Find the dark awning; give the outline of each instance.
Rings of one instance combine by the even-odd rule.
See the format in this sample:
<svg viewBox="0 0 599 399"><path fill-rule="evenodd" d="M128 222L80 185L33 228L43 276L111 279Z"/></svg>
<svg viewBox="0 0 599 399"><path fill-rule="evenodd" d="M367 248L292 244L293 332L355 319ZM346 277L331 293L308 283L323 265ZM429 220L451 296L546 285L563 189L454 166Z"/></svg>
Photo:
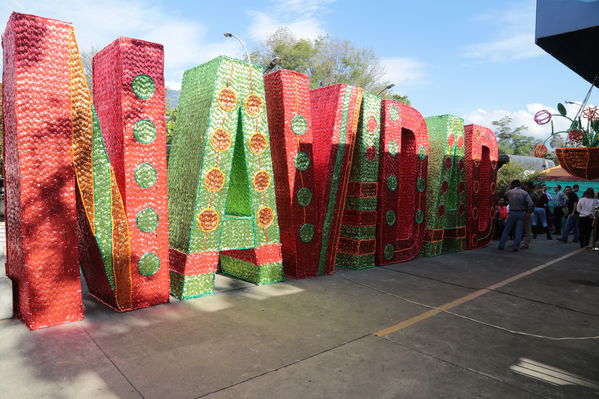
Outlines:
<svg viewBox="0 0 599 399"><path fill-rule="evenodd" d="M586 80L591 84L599 73L599 0L537 0L536 33L536 44ZM599 83L595 83L598 88Z"/></svg>

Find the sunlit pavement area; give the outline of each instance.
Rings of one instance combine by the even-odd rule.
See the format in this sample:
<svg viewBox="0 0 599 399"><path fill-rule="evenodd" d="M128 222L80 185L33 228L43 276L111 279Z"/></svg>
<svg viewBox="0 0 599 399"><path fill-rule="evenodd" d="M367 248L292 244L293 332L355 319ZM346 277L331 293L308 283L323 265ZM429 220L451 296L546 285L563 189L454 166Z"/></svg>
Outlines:
<svg viewBox="0 0 599 399"><path fill-rule="evenodd" d="M85 321L31 332L15 318L0 322L0 398L89 398L94 397L149 398L599 398L599 340L555 340L518 334L513 331L549 337L582 337L599 335L599 252L579 251L550 265L546 263L578 250L578 244L539 239L532 242L532 249L516 252L496 250L497 242L484 249L451 254L362 271L338 270L335 275L257 287L222 275L217 278L218 294L181 302L173 298L169 304L118 314L84 295ZM447 312L434 311L422 305L444 308Z"/></svg>

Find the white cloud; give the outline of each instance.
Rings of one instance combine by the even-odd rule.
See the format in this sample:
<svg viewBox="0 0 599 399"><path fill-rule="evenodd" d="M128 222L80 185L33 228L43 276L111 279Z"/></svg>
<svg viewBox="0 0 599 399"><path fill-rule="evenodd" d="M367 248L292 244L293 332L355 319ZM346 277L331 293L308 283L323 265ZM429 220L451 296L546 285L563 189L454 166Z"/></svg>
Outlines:
<svg viewBox="0 0 599 399"><path fill-rule="evenodd" d="M249 36L256 41L261 41L265 39L279 28L287 28L296 38L313 39L326 34L326 31L322 25L320 18L327 10L326 5L333 2L333 0L281 0L276 2L266 11L258 11L250 10L248 13L252 20L249 30Z"/></svg>
<svg viewBox="0 0 599 399"><path fill-rule="evenodd" d="M493 110L477 109L463 115L466 124L473 123L495 129L491 122L499 120L506 116L512 119L510 127L515 128L521 126L527 126L526 134L543 140L551 135L551 124L539 125L534 121L534 114L544 108L553 114L559 113L555 108L536 103L526 105L526 109L513 111L505 110ZM556 131L566 130L571 125L568 119L554 116L552 119ZM572 104L565 104L568 117L574 117L578 111L580 105ZM587 123L583 117L583 125Z"/></svg>
<svg viewBox="0 0 599 399"><path fill-rule="evenodd" d="M181 90L182 82L180 81L174 81L169 80L165 81L165 87L169 88L170 89L179 91Z"/></svg>
<svg viewBox="0 0 599 399"><path fill-rule="evenodd" d="M401 90L401 86L413 85L422 82L426 75L425 72L425 64L417 59L406 57L385 57L380 60L385 70L385 79L393 83Z"/></svg>
<svg viewBox="0 0 599 399"><path fill-rule="evenodd" d="M515 34L508 37L484 43L480 43L468 46L464 50L464 56L468 58L478 59L496 62L534 58L543 54L542 50L534 44L534 34L528 33Z"/></svg>
<svg viewBox="0 0 599 399"><path fill-rule="evenodd" d="M484 61L499 62L533 58L545 54L535 43L535 36L534 32L535 22L535 12L534 3L526 1L526 5L519 4L506 9L478 16L472 23L485 23L488 29L495 25L498 27L496 35L490 40L483 42L475 43L464 47L463 54L466 58L477 59Z"/></svg>
<svg viewBox="0 0 599 399"><path fill-rule="evenodd" d="M151 41L163 44L165 49L165 68L166 78L173 80L177 77L176 72L182 69L186 69L222 54L240 57L242 53L238 45L220 35L211 38L202 24L194 20L170 13L164 9L153 5L152 0L132 0L125 2L117 0L106 0L99 2L88 0L75 0L67 2L51 2L32 0L9 1L0 3L0 21L7 21L12 10L68 21L73 23L80 49L87 50L93 47L102 48L120 36L128 36Z"/></svg>

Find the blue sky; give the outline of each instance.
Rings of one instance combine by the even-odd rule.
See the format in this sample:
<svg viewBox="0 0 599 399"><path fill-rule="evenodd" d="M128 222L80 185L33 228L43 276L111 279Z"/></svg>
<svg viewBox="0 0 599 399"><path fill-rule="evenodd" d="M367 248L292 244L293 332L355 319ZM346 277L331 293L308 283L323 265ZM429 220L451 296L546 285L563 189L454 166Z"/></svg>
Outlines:
<svg viewBox="0 0 599 399"><path fill-rule="evenodd" d="M351 41L360 46L372 48L385 66L387 79L396 84L395 92L408 95L413 105L425 116L449 113L465 118L466 122L487 125L505 115L514 118L514 126L527 125L531 135L542 137L548 135L547 126L537 126L532 120L533 112L565 100L581 101L590 85L534 44L535 0L493 1L396 0L392 1L322 0L228 1L86 0L68 1L25 0L3 0L0 5L0 21L7 21L12 10L73 22L81 49L101 48L119 36L131 36L164 44L166 54L165 77L169 86L177 88L184 70L221 54L242 57L241 48L235 40L222 37L225 30L239 35L251 50L259 45L261 40L280 27L287 27L298 37L313 38L324 34ZM596 103L597 94L593 93L590 101Z"/></svg>

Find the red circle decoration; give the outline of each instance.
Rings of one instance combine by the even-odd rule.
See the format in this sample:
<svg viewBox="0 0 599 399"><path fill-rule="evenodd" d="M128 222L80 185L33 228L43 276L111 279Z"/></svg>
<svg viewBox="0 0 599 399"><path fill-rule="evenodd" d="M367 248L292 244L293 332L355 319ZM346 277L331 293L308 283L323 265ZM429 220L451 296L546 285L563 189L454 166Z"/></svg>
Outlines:
<svg viewBox="0 0 599 399"><path fill-rule="evenodd" d="M441 217L443 216L445 211L445 207L444 205L440 205L438 209L438 216Z"/></svg>
<svg viewBox="0 0 599 399"><path fill-rule="evenodd" d="M447 156L444 161L444 165L446 169L450 169L452 166L452 158L449 156Z"/></svg>
<svg viewBox="0 0 599 399"><path fill-rule="evenodd" d="M263 101L257 94L253 93L247 97L245 105L246 111L250 116L254 117L258 115L262 112L263 106Z"/></svg>
<svg viewBox="0 0 599 399"><path fill-rule="evenodd" d="M226 87L219 91L217 98L219 106L225 111L229 112L236 108L237 100L237 94L232 88Z"/></svg>
<svg viewBox="0 0 599 399"><path fill-rule="evenodd" d="M474 220L478 219L479 213L477 207L474 207L472 210L472 216Z"/></svg>
<svg viewBox="0 0 599 399"><path fill-rule="evenodd" d="M464 139L461 135L458 139L458 148L462 148L464 144Z"/></svg>
<svg viewBox="0 0 599 399"><path fill-rule="evenodd" d="M471 238L471 245L473 248L476 247L476 246L478 242L478 238L476 234L473 234Z"/></svg>
<svg viewBox="0 0 599 399"><path fill-rule="evenodd" d="M448 185L449 185L447 181L443 181L441 187L441 189L442 193L446 193L448 190Z"/></svg>
<svg viewBox="0 0 599 399"><path fill-rule="evenodd" d="M455 141L455 137L453 133L450 133L448 136L447 140L448 144L450 147L454 145Z"/></svg>
<svg viewBox="0 0 599 399"><path fill-rule="evenodd" d="M459 215L464 215L465 210L465 206L462 204L460 204L458 208L458 211Z"/></svg>
<svg viewBox="0 0 599 399"><path fill-rule="evenodd" d="M577 143L581 142L584 137L584 131L581 129L573 129L568 132L568 138L569 140Z"/></svg>
<svg viewBox="0 0 599 399"><path fill-rule="evenodd" d="M218 226L219 222L219 217L217 212L213 209L207 208L200 213L198 217L198 221L201 229L205 232L211 232L215 230Z"/></svg>
<svg viewBox="0 0 599 399"><path fill-rule="evenodd" d="M270 183L270 174L263 170L261 170L254 175L253 182L254 188L255 190L260 192L264 191L269 187Z"/></svg>
<svg viewBox="0 0 599 399"><path fill-rule="evenodd" d="M497 183L493 182L491 184L491 194L495 194L496 190L496 184Z"/></svg>
<svg viewBox="0 0 599 399"><path fill-rule="evenodd" d="M536 145L533 151L534 156L537 157L541 158L544 157L548 154L548 150L546 146L543 144L539 144L537 145Z"/></svg>
<svg viewBox="0 0 599 399"><path fill-rule="evenodd" d="M258 155L262 153L267 147L268 143L267 139L265 135L259 132L256 132L251 136L250 141L250 148L253 153Z"/></svg>
<svg viewBox="0 0 599 399"><path fill-rule="evenodd" d="M378 123L375 117L373 116L372 116L368 119L367 128L370 133L374 133L378 125Z"/></svg>
<svg viewBox="0 0 599 399"><path fill-rule="evenodd" d="M272 208L268 207L261 207L258 212L258 224L263 228L269 227L272 223L274 219L274 212Z"/></svg>
<svg viewBox="0 0 599 399"><path fill-rule="evenodd" d="M459 193L460 193L464 192L465 188L465 184L464 182L460 182L458 185L458 189Z"/></svg>
<svg viewBox="0 0 599 399"><path fill-rule="evenodd" d="M474 193L478 193L479 191L479 183L478 181L474 181L473 186L473 191Z"/></svg>
<svg viewBox="0 0 599 399"><path fill-rule="evenodd" d="M367 160L373 161L376 157L376 148L373 146L368 146L365 152L365 156Z"/></svg>

